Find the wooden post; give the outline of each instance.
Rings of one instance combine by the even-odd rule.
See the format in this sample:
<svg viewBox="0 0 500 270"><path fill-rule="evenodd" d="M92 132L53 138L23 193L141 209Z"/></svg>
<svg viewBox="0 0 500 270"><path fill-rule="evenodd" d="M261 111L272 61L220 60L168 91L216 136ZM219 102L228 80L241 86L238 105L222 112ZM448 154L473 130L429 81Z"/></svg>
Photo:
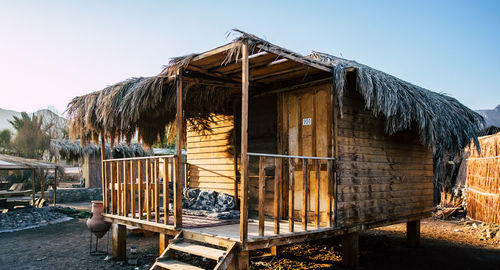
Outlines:
<svg viewBox="0 0 500 270"><path fill-rule="evenodd" d="M294 211L294 205L295 201L294 199L295 173L295 162L293 158L288 158L289 164L289 200L288 204L289 214L288 212L289 220L289 232L294 232L294 221L293 217Z"/></svg>
<svg viewBox="0 0 500 270"><path fill-rule="evenodd" d="M241 185L240 218L240 237L243 247L245 246L248 236L248 160L247 151L248 147L247 143L248 139L248 101L249 79L249 71L248 50L246 42L242 42L241 46L242 56L242 102L241 125ZM248 259L247 257L246 263L248 266ZM239 252L241 257L241 253L245 252Z"/></svg>
<svg viewBox="0 0 500 270"><path fill-rule="evenodd" d="M36 175L35 171L37 170L33 169L32 170L32 204L34 208L35 206L35 193L36 195L35 186L35 173Z"/></svg>
<svg viewBox="0 0 500 270"><path fill-rule="evenodd" d="M308 199L309 201L308 194L308 177L309 179L308 160L304 158L303 163L303 169L302 167L303 174L303 178L302 203L302 228L307 231L307 225L308 219L307 214L308 216Z"/></svg>
<svg viewBox="0 0 500 270"><path fill-rule="evenodd" d="M44 170L41 170L40 177L40 187L41 197L39 198L44 199L45 199L45 193L44 195L45 190L44 189L44 185L45 175Z"/></svg>
<svg viewBox="0 0 500 270"><path fill-rule="evenodd" d="M124 181L123 196L123 214L124 216L128 216L130 205L129 195L130 175L130 170L129 165L130 163L124 160L123 161L123 166L122 164L124 178L123 176Z"/></svg>
<svg viewBox="0 0 500 270"><path fill-rule="evenodd" d="M359 233L357 232L352 232L354 233L349 233L342 236L342 254L343 264L348 267L351 268L355 268L358 264L359 242Z"/></svg>
<svg viewBox="0 0 500 270"><path fill-rule="evenodd" d="M242 270L246 269L250 269L249 258L250 260L249 252L247 251L239 251L238 254L238 269Z"/></svg>
<svg viewBox="0 0 500 270"><path fill-rule="evenodd" d="M56 206L57 192L57 183L58 185L57 178L57 166L56 166L54 174L54 178L53 193L54 191L53 196L53 204L54 208ZM56 165L57 163L57 157L56 159Z"/></svg>
<svg viewBox="0 0 500 270"><path fill-rule="evenodd" d="M121 261L126 260L126 226L124 225L114 223L113 225L112 223L112 255L116 260L120 260Z"/></svg>
<svg viewBox="0 0 500 270"><path fill-rule="evenodd" d="M130 180L130 209L131 217L134 218L135 218L135 190L136 180L134 172L134 161L132 160L129 161L129 165L130 171L129 170L130 176L129 175Z"/></svg>
<svg viewBox="0 0 500 270"><path fill-rule="evenodd" d="M161 255L165 249L166 249L169 244L169 238L168 234L164 233L159 233L159 255Z"/></svg>
<svg viewBox="0 0 500 270"><path fill-rule="evenodd" d="M141 219L143 218L143 164L142 160L138 160L138 204L138 214L139 214L138 218Z"/></svg>
<svg viewBox="0 0 500 270"><path fill-rule="evenodd" d="M330 89L331 109L331 121L328 123L332 123L330 131L331 133L331 154L334 159L329 167L331 171L328 177L332 177L333 185L332 196L333 194L333 199L330 203L330 208L333 202L333 215L330 219L331 225L335 227L337 223L337 178L336 170L337 166L338 148L337 141L338 143L337 137L338 129L337 131L338 122L337 118L338 114L337 99L337 95L335 89L335 85L333 82ZM333 223L331 220L333 218Z"/></svg>
<svg viewBox="0 0 500 270"><path fill-rule="evenodd" d="M327 165L328 189L328 200L327 204L328 208L327 211L328 221L328 225L329 227L333 227L333 217L332 213L333 193L332 187L333 183L333 162L332 160L328 160Z"/></svg>
<svg viewBox="0 0 500 270"><path fill-rule="evenodd" d="M108 206L107 195L106 174L106 168L104 160L105 160L105 140L104 133L100 133L100 142L101 146L100 150L101 166L101 181L102 185L101 186L102 191L103 209L104 213L107 213Z"/></svg>
<svg viewBox="0 0 500 270"><path fill-rule="evenodd" d="M110 212L113 214L117 213L116 212L116 207L115 188L115 180L116 170L114 170L114 166L115 162L114 161L111 161L109 162L110 172Z"/></svg>
<svg viewBox="0 0 500 270"><path fill-rule="evenodd" d="M117 214L119 215L123 215L122 198L122 173L121 162L117 161L116 162L116 169L117 195L116 197L117 201Z"/></svg>
<svg viewBox="0 0 500 270"><path fill-rule="evenodd" d="M151 176L150 173L150 159L146 159L145 174L146 172L146 185L144 194L145 198L146 216L146 220L148 220L149 221L151 217L151 202L150 193L151 195L150 188L151 190L150 181Z"/></svg>
<svg viewBox="0 0 500 270"><path fill-rule="evenodd" d="M154 180L154 208L155 218L155 222L159 222L160 213L159 204L159 169L158 171L159 163L159 159L155 159L153 160Z"/></svg>
<svg viewBox="0 0 500 270"><path fill-rule="evenodd" d="M264 224L265 220L264 221L265 192L265 180L264 161L264 157L260 156L262 157L259 157L259 202L258 206L259 224L258 233L259 231L259 236L264 236L264 228L265 228Z"/></svg>
<svg viewBox="0 0 500 270"><path fill-rule="evenodd" d="M182 72L183 71L179 70L177 75L176 86L176 100L177 104L176 123L177 135L175 167L174 197L174 227L178 229L182 228L182 159L183 137L183 105Z"/></svg>
<svg viewBox="0 0 500 270"><path fill-rule="evenodd" d="M168 224L169 218L169 173L168 169L169 163L168 158L164 158L164 170L163 189L163 198L164 218L164 224Z"/></svg>
<svg viewBox="0 0 500 270"><path fill-rule="evenodd" d="M279 234L280 232L280 205L281 185L282 177L281 173L282 169L282 165L281 167L282 162L281 158L275 158L275 165L274 198L274 234Z"/></svg>
<svg viewBox="0 0 500 270"><path fill-rule="evenodd" d="M420 238L420 220L415 220L417 221L408 221L407 224L407 245L410 247L417 247L419 246Z"/></svg>

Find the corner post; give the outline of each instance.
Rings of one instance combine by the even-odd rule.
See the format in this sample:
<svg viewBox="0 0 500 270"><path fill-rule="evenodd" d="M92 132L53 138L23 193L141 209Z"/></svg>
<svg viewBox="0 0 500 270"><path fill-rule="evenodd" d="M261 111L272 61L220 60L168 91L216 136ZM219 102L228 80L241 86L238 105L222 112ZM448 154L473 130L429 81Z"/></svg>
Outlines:
<svg viewBox="0 0 500 270"><path fill-rule="evenodd" d="M176 118L177 140L176 147L175 170L174 193L174 228L181 228L182 226L182 160L183 134L183 114L182 101L183 97L182 88L182 72L180 69L177 74L176 83L176 97L177 109Z"/></svg>
<svg viewBox="0 0 500 270"><path fill-rule="evenodd" d="M420 220L416 220L414 221L408 221L407 224L407 245L410 247L417 247L419 246L420 238Z"/></svg>
<svg viewBox="0 0 500 270"><path fill-rule="evenodd" d="M240 239L244 249L248 236L248 210L247 206L248 202L248 158L247 154L248 126L248 101L249 79L249 71L248 48L247 44L243 41L241 45L242 57L242 102L241 125L241 185L240 218Z"/></svg>
<svg viewBox="0 0 500 270"><path fill-rule="evenodd" d="M105 143L104 132L102 132L100 138L101 150L100 148L101 166L101 185L103 205L104 209L104 213L107 213L108 205L106 193L107 193L107 189L105 179L106 175L105 174L105 168L104 164L105 156Z"/></svg>

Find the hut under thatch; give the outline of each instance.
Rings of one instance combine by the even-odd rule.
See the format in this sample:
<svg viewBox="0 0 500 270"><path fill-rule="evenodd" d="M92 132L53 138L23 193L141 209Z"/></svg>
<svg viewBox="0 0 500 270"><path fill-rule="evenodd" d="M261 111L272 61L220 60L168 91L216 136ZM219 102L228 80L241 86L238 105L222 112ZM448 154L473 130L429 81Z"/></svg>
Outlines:
<svg viewBox="0 0 500 270"><path fill-rule="evenodd" d="M408 222L408 237L414 245L418 240L419 220L430 215L433 204L433 154L457 153L472 141L477 142L477 131L483 128L484 118L451 97L433 92L356 62L318 52L303 56L247 33L236 31L240 36L228 44L203 53L174 58L158 76L133 78L72 100L68 107L71 135L80 137L84 143L96 138L129 141L137 133L143 144L152 145L165 135L166 129L172 139L176 136L178 157L186 144L189 169L189 187L212 190L232 195L239 200L240 225L211 230L215 235L208 238L202 229L195 230L187 225L183 228L181 190L181 160L176 157L164 157L164 162L175 159L173 225L168 219L169 211L161 210L157 199L149 200L151 192L163 198L170 196L164 187L162 194L155 160L133 163L124 169L137 181L130 184L128 176L118 175L121 161L105 161L105 183L108 188L103 195L106 219L121 225L139 224L163 235L184 233L184 237L212 243L237 243L237 256L241 269L248 266L248 251L257 249L346 234L345 249L356 249L358 230L401 222ZM120 208L117 195L130 189L137 193L138 207L131 201L131 208ZM356 250L350 250L348 258L353 265L357 259ZM123 252L123 247L117 247L116 253ZM234 252L228 248L226 254Z"/></svg>
<svg viewBox="0 0 500 270"><path fill-rule="evenodd" d="M50 141L49 152L57 159L71 161L81 161L82 176L85 180L85 187L90 188L97 188L102 186L101 167L100 144L96 144L92 142L88 143L83 147L78 140L54 139ZM128 158L149 156L152 155L152 151L143 149L141 145L136 143L127 144L127 143L122 142L112 146L108 143L106 144L105 151L105 156L107 159L112 158Z"/></svg>

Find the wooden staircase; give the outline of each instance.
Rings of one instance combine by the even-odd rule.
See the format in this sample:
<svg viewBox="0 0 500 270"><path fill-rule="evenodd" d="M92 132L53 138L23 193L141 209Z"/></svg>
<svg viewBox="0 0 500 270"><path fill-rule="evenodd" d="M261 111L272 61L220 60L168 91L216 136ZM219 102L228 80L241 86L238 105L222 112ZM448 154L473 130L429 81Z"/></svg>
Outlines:
<svg viewBox="0 0 500 270"><path fill-rule="evenodd" d="M202 270L204 269L185 262L180 261L176 259L177 252L185 253L198 256L204 258L215 261L217 263L214 269L219 270L225 270L232 264L235 257L236 247L237 243L233 241L220 239L202 234L184 231L182 231L173 239L172 239L167 247L149 270L161 269L182 270L180 269L193 270Z"/></svg>

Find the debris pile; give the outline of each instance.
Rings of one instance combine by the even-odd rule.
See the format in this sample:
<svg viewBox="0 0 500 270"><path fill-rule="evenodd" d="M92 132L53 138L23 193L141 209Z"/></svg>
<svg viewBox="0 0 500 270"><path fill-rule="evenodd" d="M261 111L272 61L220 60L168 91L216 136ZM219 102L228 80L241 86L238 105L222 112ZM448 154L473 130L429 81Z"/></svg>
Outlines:
<svg viewBox="0 0 500 270"><path fill-rule="evenodd" d="M464 218L465 214L464 201L461 190L457 189L450 193L443 191L441 193L441 201L439 205L437 205L433 214L434 217L440 219L446 219L453 215L457 215Z"/></svg>
<svg viewBox="0 0 500 270"><path fill-rule="evenodd" d="M5 232L10 232L33 228L61 222L71 219L71 218L51 208L47 207L41 208L26 208L18 210L10 211L6 213L0 215L0 233Z"/></svg>
<svg viewBox="0 0 500 270"><path fill-rule="evenodd" d="M481 241L493 239L500 241L500 225L484 223L479 221L475 221L471 220L472 221L467 221L463 224L473 227L471 228L476 231L478 236Z"/></svg>

